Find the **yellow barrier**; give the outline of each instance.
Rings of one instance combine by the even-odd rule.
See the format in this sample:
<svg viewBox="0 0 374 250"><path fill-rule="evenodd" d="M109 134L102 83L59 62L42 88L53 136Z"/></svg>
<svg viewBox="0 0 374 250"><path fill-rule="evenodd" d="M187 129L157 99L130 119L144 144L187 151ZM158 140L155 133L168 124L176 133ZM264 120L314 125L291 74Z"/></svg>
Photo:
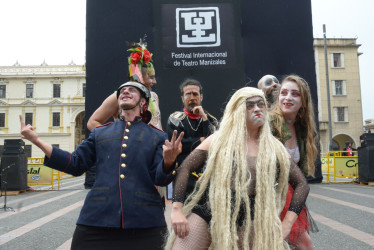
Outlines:
<svg viewBox="0 0 374 250"><path fill-rule="evenodd" d="M350 177L358 177L358 162L357 151L351 151L353 154L353 156L346 156L342 155L349 151L329 151L328 153L321 153L322 170L322 174L326 176L326 183L342 183L351 182L351 180L347 181L339 181L335 178Z"/></svg>
<svg viewBox="0 0 374 250"><path fill-rule="evenodd" d="M44 158L28 158L27 168L28 166L27 175L27 184L30 186L44 186L42 185L52 186L49 188L37 188L37 190L60 190L61 178L61 172L50 168L43 165ZM55 183L57 180L57 188L55 184Z"/></svg>

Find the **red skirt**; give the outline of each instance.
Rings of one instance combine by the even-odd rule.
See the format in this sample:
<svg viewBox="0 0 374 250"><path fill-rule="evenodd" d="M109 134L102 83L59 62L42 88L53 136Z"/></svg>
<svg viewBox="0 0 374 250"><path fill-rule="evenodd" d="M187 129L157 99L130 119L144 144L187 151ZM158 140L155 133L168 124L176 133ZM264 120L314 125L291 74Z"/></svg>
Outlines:
<svg viewBox="0 0 374 250"><path fill-rule="evenodd" d="M305 205L302 210L297 219L293 225L289 236L288 242L293 245L297 245L296 244L299 240L301 235L306 231L310 231L311 230L311 226L308 219L307 214L307 209ZM286 202L282 212L281 213L281 220L283 221L284 218L289 208L290 204L294 191L294 190L289 183L289 185L288 190L286 198Z"/></svg>

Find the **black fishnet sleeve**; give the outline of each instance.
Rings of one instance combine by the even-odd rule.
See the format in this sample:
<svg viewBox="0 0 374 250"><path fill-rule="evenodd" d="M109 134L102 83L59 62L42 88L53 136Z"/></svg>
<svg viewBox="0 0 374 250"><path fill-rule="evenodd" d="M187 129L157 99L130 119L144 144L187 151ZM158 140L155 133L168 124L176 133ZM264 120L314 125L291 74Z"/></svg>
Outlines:
<svg viewBox="0 0 374 250"><path fill-rule="evenodd" d="M185 195L189 177L191 173L195 171L200 167L204 165L206 161L208 156L208 150L204 150L194 149L188 156L177 170L177 174L176 179L174 183L173 193L173 197L172 201L175 202L181 202L183 203L186 198Z"/></svg>
<svg viewBox="0 0 374 250"><path fill-rule="evenodd" d="M289 209L287 210L295 212L298 216L299 215L305 204L310 189L304 175L300 169L296 164L295 162L291 160L291 164L289 176L289 182L292 187L293 187L294 191L290 204Z"/></svg>

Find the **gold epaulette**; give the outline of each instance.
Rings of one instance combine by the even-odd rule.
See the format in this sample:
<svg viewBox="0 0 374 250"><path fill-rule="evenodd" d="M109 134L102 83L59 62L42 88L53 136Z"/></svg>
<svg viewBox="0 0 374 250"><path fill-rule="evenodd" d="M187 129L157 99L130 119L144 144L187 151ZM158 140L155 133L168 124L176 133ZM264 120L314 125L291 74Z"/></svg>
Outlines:
<svg viewBox="0 0 374 250"><path fill-rule="evenodd" d="M186 114L185 113L180 111L177 111L170 115L170 117L171 117L178 120L183 120L186 116Z"/></svg>

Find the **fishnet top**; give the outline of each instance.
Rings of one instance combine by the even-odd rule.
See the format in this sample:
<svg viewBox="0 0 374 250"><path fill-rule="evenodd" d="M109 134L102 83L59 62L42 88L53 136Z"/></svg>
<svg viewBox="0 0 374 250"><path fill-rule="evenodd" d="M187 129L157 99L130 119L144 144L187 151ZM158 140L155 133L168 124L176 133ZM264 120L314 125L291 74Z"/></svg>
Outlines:
<svg viewBox="0 0 374 250"><path fill-rule="evenodd" d="M189 175L197 169L205 164L208 156L208 150L203 150L195 149L183 162L181 166L178 170L174 186L173 195L173 202L184 202L186 198L185 196ZM290 206L288 210L294 212L299 215L302 209L303 208L309 192L309 187L305 178L304 175L296 164L290 159L290 164L289 181L290 185L294 188L294 193L292 197ZM256 194L255 188L256 186L256 163L257 157L247 157L248 167L248 179L251 174L251 181L248 187L248 194L254 197ZM236 185L232 185L233 187Z"/></svg>

